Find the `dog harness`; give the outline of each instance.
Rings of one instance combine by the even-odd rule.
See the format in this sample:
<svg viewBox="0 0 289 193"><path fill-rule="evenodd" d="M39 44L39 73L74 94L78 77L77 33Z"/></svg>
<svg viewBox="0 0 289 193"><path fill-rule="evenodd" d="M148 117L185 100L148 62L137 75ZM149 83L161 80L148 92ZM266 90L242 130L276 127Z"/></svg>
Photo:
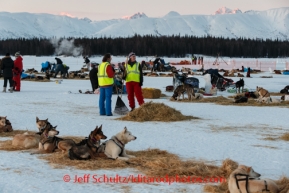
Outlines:
<svg viewBox="0 0 289 193"><path fill-rule="evenodd" d="M243 174L235 174L236 184L238 189L240 193L242 193L239 186L239 181L246 181L246 185L245 183L246 188L246 192L249 193L248 188L248 181L251 180L256 179L254 178L249 178L249 175ZM264 179L265 189L262 190L262 192L270 192L270 190L268 190L266 179L265 181ZM245 176L245 178L237 179L237 176Z"/></svg>
<svg viewBox="0 0 289 193"><path fill-rule="evenodd" d="M112 140L121 150L121 151L119 155L119 156L122 155L124 148L125 145L119 140L115 137L115 139L109 139Z"/></svg>

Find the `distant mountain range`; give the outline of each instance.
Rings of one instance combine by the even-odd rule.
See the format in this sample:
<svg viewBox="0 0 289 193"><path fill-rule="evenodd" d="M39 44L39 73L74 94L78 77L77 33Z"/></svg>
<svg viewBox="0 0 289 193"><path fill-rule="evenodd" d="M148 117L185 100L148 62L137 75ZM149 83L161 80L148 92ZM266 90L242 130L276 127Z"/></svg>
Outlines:
<svg viewBox="0 0 289 193"><path fill-rule="evenodd" d="M169 36L174 35L178 35L185 36L185 35L201 37L208 36L231 38L251 38L289 40L289 7L280 8L263 11L247 11L243 13L238 9L233 10L223 7L218 10L212 15L182 15L173 11L162 17L158 18L152 18L143 13L137 13L131 16L126 16L120 19L107 20L101 21L92 21L86 17L82 19L65 16L47 14L17 13L0 12L0 39L21 38L31 38L36 37L40 38L63 37L125 37L132 36L136 34L143 35Z"/></svg>

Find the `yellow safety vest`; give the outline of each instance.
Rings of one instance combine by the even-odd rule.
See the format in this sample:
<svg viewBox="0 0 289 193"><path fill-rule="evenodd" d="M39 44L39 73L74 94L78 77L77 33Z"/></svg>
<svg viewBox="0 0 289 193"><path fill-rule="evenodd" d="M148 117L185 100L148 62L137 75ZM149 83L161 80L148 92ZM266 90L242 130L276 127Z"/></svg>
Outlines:
<svg viewBox="0 0 289 193"><path fill-rule="evenodd" d="M110 65L108 62L104 62L100 64L98 68L98 80L99 86L113 85L112 84L114 83L114 79L109 77L108 76L106 72L107 66Z"/></svg>
<svg viewBox="0 0 289 193"><path fill-rule="evenodd" d="M140 82L140 78L139 63L135 63L133 66L126 64L125 69L126 67L126 82Z"/></svg>

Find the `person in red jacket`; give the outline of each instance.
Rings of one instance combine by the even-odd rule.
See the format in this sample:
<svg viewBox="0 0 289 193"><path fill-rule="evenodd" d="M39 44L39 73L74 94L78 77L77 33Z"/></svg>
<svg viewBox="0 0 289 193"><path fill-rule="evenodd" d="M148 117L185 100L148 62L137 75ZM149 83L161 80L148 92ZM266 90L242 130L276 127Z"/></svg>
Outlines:
<svg viewBox="0 0 289 193"><path fill-rule="evenodd" d="M12 90L16 91L20 91L21 83L21 76L23 68L23 64L22 62L23 58L21 57L20 52L16 52L15 55L16 59L14 61L13 75L14 89Z"/></svg>

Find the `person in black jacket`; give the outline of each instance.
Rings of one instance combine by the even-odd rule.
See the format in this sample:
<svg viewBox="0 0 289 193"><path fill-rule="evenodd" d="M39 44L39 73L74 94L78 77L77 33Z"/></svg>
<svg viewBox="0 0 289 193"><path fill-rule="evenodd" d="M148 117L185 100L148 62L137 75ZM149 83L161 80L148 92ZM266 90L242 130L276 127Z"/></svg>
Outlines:
<svg viewBox="0 0 289 193"><path fill-rule="evenodd" d="M83 62L87 65L84 66L86 66L89 72L90 68L90 61L87 56L85 57L83 57L85 61Z"/></svg>
<svg viewBox="0 0 289 193"><path fill-rule="evenodd" d="M13 73L12 69L14 68L14 61L11 59L10 54L11 53L7 53L3 59L2 60L1 64L3 72L4 81L3 92L6 92L7 84L7 82L9 79L9 83L10 89L9 89L12 94L13 90L13 82L12 77L13 79Z"/></svg>
<svg viewBox="0 0 289 193"><path fill-rule="evenodd" d="M100 64L96 63L91 63L91 68L92 68L89 73L89 75L92 87L92 92L93 92L99 87L98 82L98 75L97 77L98 71L98 65Z"/></svg>

